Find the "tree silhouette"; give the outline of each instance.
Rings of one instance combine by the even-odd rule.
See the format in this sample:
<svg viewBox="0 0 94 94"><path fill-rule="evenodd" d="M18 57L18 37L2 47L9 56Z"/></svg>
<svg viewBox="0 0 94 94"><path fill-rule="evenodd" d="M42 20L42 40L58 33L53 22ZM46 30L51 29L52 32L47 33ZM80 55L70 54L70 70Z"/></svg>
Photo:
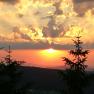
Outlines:
<svg viewBox="0 0 94 94"><path fill-rule="evenodd" d="M32 82L30 82L28 83L23 86L18 90L17 90L15 94L32 94L32 87L31 89L32 86Z"/></svg>
<svg viewBox="0 0 94 94"><path fill-rule="evenodd" d="M5 59L1 61L0 64L0 94L7 94L5 93L14 94L16 91L16 84L20 78L20 77L22 73L20 69L21 64L25 62L21 61L17 61L12 59L11 52L12 52L10 47L9 45L9 49L7 51L8 55L7 55L3 58Z"/></svg>
<svg viewBox="0 0 94 94"><path fill-rule="evenodd" d="M86 71L87 65L85 63L87 60L87 55L89 52L89 50L84 50L82 47L83 42L82 42L80 38L81 38L81 36L77 36L75 40L73 40L75 49L69 51L70 55L72 55L74 59L72 60L66 57L61 58L63 59L64 62L65 60L65 65L69 67L63 72L61 70L61 74L63 74L63 77L67 85L67 93L70 94L83 94L84 92L83 93L83 88L86 86L87 82L87 78Z"/></svg>

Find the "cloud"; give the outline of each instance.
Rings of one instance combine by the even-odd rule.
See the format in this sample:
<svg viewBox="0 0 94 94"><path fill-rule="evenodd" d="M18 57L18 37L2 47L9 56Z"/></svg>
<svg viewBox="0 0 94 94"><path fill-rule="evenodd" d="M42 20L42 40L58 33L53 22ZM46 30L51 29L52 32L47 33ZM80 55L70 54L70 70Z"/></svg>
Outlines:
<svg viewBox="0 0 94 94"><path fill-rule="evenodd" d="M56 20L56 16L62 15L63 14L63 10L61 9L60 8L62 1L61 0L59 1L54 3L53 6L55 7L55 11L54 11L53 15L47 17L45 17L50 19L46 27L43 27L42 32L44 37L48 37L53 38L59 37L62 32L63 32L63 28L61 27L64 27L60 24L57 25ZM62 30L61 31L61 29L62 29Z"/></svg>
<svg viewBox="0 0 94 94"><path fill-rule="evenodd" d="M56 7L56 10L54 14L57 15L59 15L63 13L63 12L60 8L62 1L58 1L60 2L56 2L52 5Z"/></svg>
<svg viewBox="0 0 94 94"><path fill-rule="evenodd" d="M24 33L20 31L19 27L13 27L14 38L16 39L19 38L26 40L31 41L31 38L27 35ZM19 35L19 36L18 37L18 35Z"/></svg>
<svg viewBox="0 0 94 94"><path fill-rule="evenodd" d="M94 1L94 0L72 0L77 3L86 2L90 2Z"/></svg>
<svg viewBox="0 0 94 94"><path fill-rule="evenodd" d="M94 8L94 0L73 0L74 4L74 8L75 12L77 12L79 16L84 16L87 11Z"/></svg>
<svg viewBox="0 0 94 94"><path fill-rule="evenodd" d="M8 3L10 4L6 4L0 3L0 37L1 35L0 41L5 42L8 40L14 41L14 36L16 39L15 44L15 48L23 48L23 45L25 45L26 44L22 42L27 42L28 44L29 45L24 47L27 48L36 48L36 49L41 48L45 48L45 44L48 48L53 42L55 48L57 48L61 49L65 45L71 45L72 43L70 36L71 37L75 36L78 29L80 28L84 29L83 30L82 36L84 37L83 42L84 40L85 44L93 44L94 42L94 36L93 38L94 32L94 14L93 16L94 12L94 0L20 0L21 1L17 4L15 3L19 1L19 0L0 0L3 2ZM22 44L21 46L19 43L19 41ZM21 47L16 46L19 44L20 45L20 46ZM14 3L15 5L14 7L13 5ZM12 5L8 5L11 4L13 4ZM14 33L15 31L15 35ZM32 42L32 46L31 44Z"/></svg>
<svg viewBox="0 0 94 94"><path fill-rule="evenodd" d="M68 50L73 48L73 45L71 44L66 44L68 45L62 44L58 44L54 43L50 45L49 44L48 42L43 42L41 41L37 43L33 42L16 42L18 43L14 42L0 42L0 47L5 47L3 48L8 49L9 45L11 45L11 48L14 49L34 49L38 50L43 49L47 49L51 47L52 48L59 50ZM85 44L82 46L86 49L94 49L94 43L92 44Z"/></svg>
<svg viewBox="0 0 94 94"><path fill-rule="evenodd" d="M19 2L19 0L0 0L0 2L8 3L9 4L13 4L13 5Z"/></svg>

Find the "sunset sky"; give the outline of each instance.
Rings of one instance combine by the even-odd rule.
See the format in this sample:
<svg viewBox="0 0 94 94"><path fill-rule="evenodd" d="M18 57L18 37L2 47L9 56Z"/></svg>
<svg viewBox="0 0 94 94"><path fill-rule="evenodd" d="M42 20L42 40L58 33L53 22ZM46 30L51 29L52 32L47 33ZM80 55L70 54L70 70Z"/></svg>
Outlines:
<svg viewBox="0 0 94 94"><path fill-rule="evenodd" d="M6 47L11 43L13 49L17 50L21 50L23 49L27 50L30 49L35 51L42 49L47 49L52 48L60 50L62 49L65 50L70 50L68 49L72 47L72 41L79 32L82 37L82 41L84 42L84 47L86 48L93 49L94 47L94 0L0 0L0 44L1 48L2 46ZM60 55L56 56L57 57L61 57L61 53L59 52ZM43 58L44 56L43 57L41 56L40 58ZM65 51L65 55L66 57L66 53ZM18 53L16 52L15 52L16 54ZM46 52L45 52L46 54L48 53ZM37 56L37 54L34 55ZM27 52L30 54L28 51Z"/></svg>

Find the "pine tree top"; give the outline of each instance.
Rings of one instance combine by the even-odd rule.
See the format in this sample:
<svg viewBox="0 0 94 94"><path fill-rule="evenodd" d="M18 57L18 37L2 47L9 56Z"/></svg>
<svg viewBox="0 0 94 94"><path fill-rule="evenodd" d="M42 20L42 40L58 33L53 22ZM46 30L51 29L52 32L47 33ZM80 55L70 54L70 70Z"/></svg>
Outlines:
<svg viewBox="0 0 94 94"><path fill-rule="evenodd" d="M85 65L85 63L87 60L87 55L89 52L89 50L87 50L83 49L82 45L83 43L80 38L81 38L81 36L77 36L75 40L73 40L74 44L74 46L75 48L69 51L70 55L72 55L74 59L72 60L71 60L68 58L67 57L63 57L63 61L65 61L65 64L69 66L70 68L71 69L76 70L80 70L84 71L87 67L87 65Z"/></svg>

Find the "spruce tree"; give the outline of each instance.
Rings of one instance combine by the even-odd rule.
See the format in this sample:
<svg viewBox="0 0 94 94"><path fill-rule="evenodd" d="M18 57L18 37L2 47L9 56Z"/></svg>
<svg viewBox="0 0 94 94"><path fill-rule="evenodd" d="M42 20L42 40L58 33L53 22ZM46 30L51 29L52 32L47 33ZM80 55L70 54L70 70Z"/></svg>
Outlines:
<svg viewBox="0 0 94 94"><path fill-rule="evenodd" d="M13 59L11 54L12 52L10 47L9 45L9 49L5 51L8 53L4 58L5 59L1 61L0 64L0 94L7 94L7 93L11 94L15 94L16 90L16 86L21 77L22 73L22 71L20 69L22 63L25 63L22 61L18 61Z"/></svg>
<svg viewBox="0 0 94 94"><path fill-rule="evenodd" d="M81 40L81 36L77 36L75 40L73 40L74 44L75 49L74 47L74 49L69 51L70 55L74 56L73 57L73 60L70 59L66 57L61 58L63 59L64 62L65 60L65 65L69 66L68 67L65 71L64 73L63 71L63 76L65 77L63 77L67 85L67 93L70 94L83 94L84 92L83 93L83 88L86 86L87 82L87 78L86 71L87 65L85 63L87 60L87 56L89 52L89 50L84 50L82 46L83 42Z"/></svg>

